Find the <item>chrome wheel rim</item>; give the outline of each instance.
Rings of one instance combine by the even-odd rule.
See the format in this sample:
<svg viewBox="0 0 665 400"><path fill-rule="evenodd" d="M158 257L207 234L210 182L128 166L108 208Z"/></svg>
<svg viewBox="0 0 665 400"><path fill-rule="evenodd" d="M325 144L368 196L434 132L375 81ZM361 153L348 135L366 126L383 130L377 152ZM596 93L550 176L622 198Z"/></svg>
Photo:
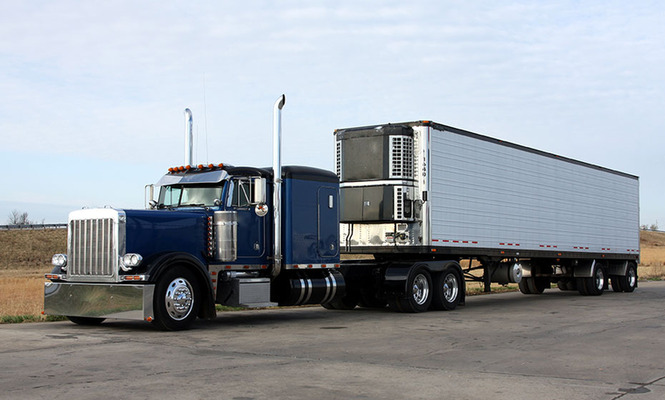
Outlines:
<svg viewBox="0 0 665 400"><path fill-rule="evenodd" d="M451 273L446 275L443 282L443 293L445 301L450 303L455 301L458 295L459 291L459 287L457 279L455 275Z"/></svg>
<svg viewBox="0 0 665 400"><path fill-rule="evenodd" d="M188 317L192 310L194 302L193 290L191 285L185 278L175 278L169 285L166 291L165 298L165 302L166 310L170 317L175 320L182 320Z"/></svg>
<svg viewBox="0 0 665 400"><path fill-rule="evenodd" d="M633 268L629 268L626 278L627 278L627 281L628 285L630 288L635 287L637 279L635 270Z"/></svg>
<svg viewBox="0 0 665 400"><path fill-rule="evenodd" d="M429 296L430 289L428 279L422 274L418 274L414 279L412 288L412 292L413 298L416 304L421 305L425 304Z"/></svg>
<svg viewBox="0 0 665 400"><path fill-rule="evenodd" d="M605 280L603 271L600 268L596 270L595 277L595 282L596 288L601 291L604 287Z"/></svg>

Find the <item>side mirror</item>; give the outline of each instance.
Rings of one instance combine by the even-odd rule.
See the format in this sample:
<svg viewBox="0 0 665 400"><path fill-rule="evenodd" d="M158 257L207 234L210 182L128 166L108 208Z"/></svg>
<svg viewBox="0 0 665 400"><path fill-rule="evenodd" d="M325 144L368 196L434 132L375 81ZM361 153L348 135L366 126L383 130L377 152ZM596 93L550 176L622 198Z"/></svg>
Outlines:
<svg viewBox="0 0 665 400"><path fill-rule="evenodd" d="M153 184L149 184L144 186L144 204L146 209L150 208L151 209L155 208L154 207L153 202L154 202L156 206L156 202L154 200L154 188L155 188Z"/></svg>
<svg viewBox="0 0 665 400"><path fill-rule="evenodd" d="M266 195L266 179L258 177L256 178L252 178L251 201L252 204L264 204L267 202Z"/></svg>

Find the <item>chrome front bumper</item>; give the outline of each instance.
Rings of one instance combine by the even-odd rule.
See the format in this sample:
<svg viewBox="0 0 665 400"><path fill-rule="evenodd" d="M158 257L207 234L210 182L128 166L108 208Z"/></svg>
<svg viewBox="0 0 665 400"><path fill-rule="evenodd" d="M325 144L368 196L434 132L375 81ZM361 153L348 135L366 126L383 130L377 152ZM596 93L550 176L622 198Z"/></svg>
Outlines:
<svg viewBox="0 0 665 400"><path fill-rule="evenodd" d="M143 284L139 285L121 284L101 284L54 282L46 281L45 285L44 298L44 310L46 315L56 315L140 320L151 321L154 317L153 307L154 285Z"/></svg>

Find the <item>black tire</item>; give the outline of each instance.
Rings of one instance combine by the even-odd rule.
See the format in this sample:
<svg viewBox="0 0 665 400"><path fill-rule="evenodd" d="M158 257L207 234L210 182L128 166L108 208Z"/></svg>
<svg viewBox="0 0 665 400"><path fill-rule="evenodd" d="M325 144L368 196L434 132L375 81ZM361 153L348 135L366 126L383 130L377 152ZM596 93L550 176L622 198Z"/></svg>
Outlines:
<svg viewBox="0 0 665 400"><path fill-rule="evenodd" d="M535 277L537 278L533 278L533 282L534 288L533 292L536 294L541 294L543 293L545 289L547 289L551 287L551 283L549 278L545 277Z"/></svg>
<svg viewBox="0 0 665 400"><path fill-rule="evenodd" d="M343 297L335 299L327 303L321 304L321 306L329 310L351 310L355 309L358 304L357 296L347 293Z"/></svg>
<svg viewBox="0 0 665 400"><path fill-rule="evenodd" d="M374 293L363 291L360 296L359 306L365 308L376 308L381 309L386 307L387 303L385 299L378 298Z"/></svg>
<svg viewBox="0 0 665 400"><path fill-rule="evenodd" d="M610 279L611 286L613 291L616 292L622 292L624 291L621 280L621 276L615 275L617 276L611 276Z"/></svg>
<svg viewBox="0 0 665 400"><path fill-rule="evenodd" d="M456 269L451 267L435 275L434 280L434 290L432 302L432 308L436 310L444 310L448 311L453 310L459 305L463 294L463 284L459 273Z"/></svg>
<svg viewBox="0 0 665 400"><path fill-rule="evenodd" d="M154 300L154 308L155 318L152 322L158 329L173 331L188 329L197 318L201 302L198 282L193 271L181 266L169 270L161 276L155 287Z"/></svg>
<svg viewBox="0 0 665 400"><path fill-rule="evenodd" d="M407 278L406 287L407 292L404 297L395 297L388 299L391 309L408 313L415 313L427 311L431 304L433 299L432 280L430 275L426 268L422 267L415 267L411 269Z"/></svg>
<svg viewBox="0 0 665 400"><path fill-rule="evenodd" d="M522 293L527 295L532 294L530 286L528 282L528 281L532 279L533 278L525 278L523 277L518 284L519 288Z"/></svg>
<svg viewBox="0 0 665 400"><path fill-rule="evenodd" d="M557 282L557 287L562 291L573 291L577 289L574 279L562 279Z"/></svg>
<svg viewBox="0 0 665 400"><path fill-rule="evenodd" d="M521 292L524 294L542 294L545 288L547 288L549 284L549 278L540 278L530 277L528 278L522 278L518 284Z"/></svg>
<svg viewBox="0 0 665 400"><path fill-rule="evenodd" d="M632 292L636 289L638 280L636 267L632 263L628 265L625 276L620 276L612 277L612 286L614 291ZM622 290L615 290L615 282L616 280L617 286Z"/></svg>
<svg viewBox="0 0 665 400"><path fill-rule="evenodd" d="M587 291L587 279L591 279L589 278L576 278L576 284L578 292L582 295L585 296L590 295Z"/></svg>
<svg viewBox="0 0 665 400"><path fill-rule="evenodd" d="M592 271L592 277L586 278L579 278L582 282L578 281L578 288L583 295L587 295L596 296L602 295L604 291L606 280L606 274L604 268L600 265L596 263ZM580 282L585 288L585 292L584 294L580 288Z"/></svg>
<svg viewBox="0 0 665 400"><path fill-rule="evenodd" d="M71 316L67 316L68 319L72 322L79 325L88 326L95 326L100 324L106 319L104 318L87 317Z"/></svg>

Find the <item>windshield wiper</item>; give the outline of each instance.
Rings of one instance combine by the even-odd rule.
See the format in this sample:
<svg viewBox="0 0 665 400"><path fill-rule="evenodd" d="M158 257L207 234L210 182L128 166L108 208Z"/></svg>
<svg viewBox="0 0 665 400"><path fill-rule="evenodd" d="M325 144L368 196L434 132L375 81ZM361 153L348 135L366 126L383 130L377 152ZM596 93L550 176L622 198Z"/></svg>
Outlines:
<svg viewBox="0 0 665 400"><path fill-rule="evenodd" d="M206 205L203 203L192 203L190 204L181 204L180 207L202 207Z"/></svg>

